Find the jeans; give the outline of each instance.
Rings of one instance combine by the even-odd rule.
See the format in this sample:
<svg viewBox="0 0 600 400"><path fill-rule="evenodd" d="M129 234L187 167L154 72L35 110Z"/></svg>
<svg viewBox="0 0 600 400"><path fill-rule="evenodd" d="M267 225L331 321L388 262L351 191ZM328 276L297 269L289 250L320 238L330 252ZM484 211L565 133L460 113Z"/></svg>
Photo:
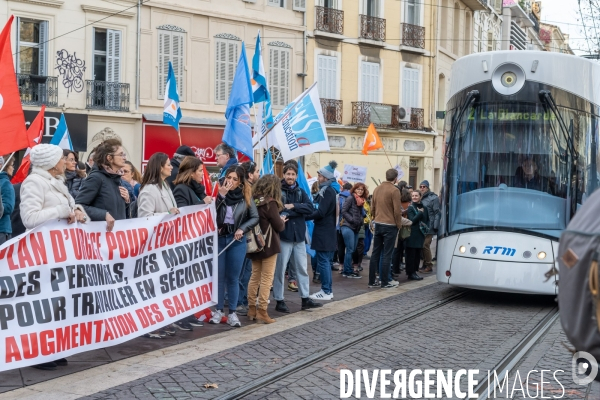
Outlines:
<svg viewBox="0 0 600 400"><path fill-rule="evenodd" d="M286 272L288 278L288 282L297 281L296 274L297 274L296 269L293 258L291 258L288 263L287 267Z"/></svg>
<svg viewBox="0 0 600 400"><path fill-rule="evenodd" d="M342 226L341 231L343 238L345 246L345 254L343 268L343 275L349 275L353 273L352 258L357 245L358 237L358 233L353 231L352 229L346 226Z"/></svg>
<svg viewBox="0 0 600 400"><path fill-rule="evenodd" d="M333 251L316 251L317 266L317 270L320 274L321 284L321 289L327 294L331 294L332 290L332 277L331 264L333 257Z"/></svg>
<svg viewBox="0 0 600 400"><path fill-rule="evenodd" d="M431 234L425 236L425 240L423 250L423 268L432 267L433 264L432 261L433 256L430 248L432 243L433 235Z"/></svg>
<svg viewBox="0 0 600 400"><path fill-rule="evenodd" d="M406 247L406 269L407 277L414 273L418 271L421 259L421 250L423 249L418 248L414 248Z"/></svg>
<svg viewBox="0 0 600 400"><path fill-rule="evenodd" d="M258 309L266 310L268 305L268 300L273 279L276 267L277 258L277 254L265 259L252 261L252 273L248 287L248 300L250 305L255 305L257 300L257 293L258 295Z"/></svg>
<svg viewBox="0 0 600 400"><path fill-rule="evenodd" d="M248 300L247 296L248 286L250 278L252 271L252 261L247 258L244 261L243 267L240 274L239 281L239 291L238 306L243 305L248 306Z"/></svg>
<svg viewBox="0 0 600 400"><path fill-rule="evenodd" d="M364 240L363 238L359 238L357 242L357 246L353 254L353 263L359 266L363 263L362 262L364 255Z"/></svg>
<svg viewBox="0 0 600 400"><path fill-rule="evenodd" d="M375 281L375 277L378 263L383 252L383 256L381 264L381 274L380 272L381 285L384 286L388 284L389 280L391 261L398 229L395 225L391 225L377 224L376 222L373 245L373 251L371 257L369 269L369 284L373 284Z"/></svg>
<svg viewBox="0 0 600 400"><path fill-rule="evenodd" d="M246 254L246 242L244 236L241 241L234 240L234 234L218 237L218 248L220 253L230 242L234 241L218 258L218 301L216 307L217 310L224 310L224 294L225 288L227 286L229 310L231 312L235 311L238 303L239 289L239 279L241 270L242 270Z"/></svg>
<svg viewBox="0 0 600 400"><path fill-rule="evenodd" d="M277 266L275 271L275 275L273 283L273 296L275 300L280 301L284 300L285 274L285 267L291 259L291 265L295 266L295 271L297 279L298 291L301 298L307 298L309 295L309 278L307 270L307 258L305 242L289 242L281 240L280 245L281 251L277 259Z"/></svg>

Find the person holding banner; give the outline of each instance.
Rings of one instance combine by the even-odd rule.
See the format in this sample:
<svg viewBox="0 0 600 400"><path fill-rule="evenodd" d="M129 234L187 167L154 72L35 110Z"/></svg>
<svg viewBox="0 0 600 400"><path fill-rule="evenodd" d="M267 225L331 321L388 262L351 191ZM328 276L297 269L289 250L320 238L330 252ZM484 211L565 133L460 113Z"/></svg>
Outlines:
<svg viewBox="0 0 600 400"><path fill-rule="evenodd" d="M115 220L123 220L128 218L128 211L130 200L128 190L121 185L122 170L126 165L126 155L119 139L108 139L101 143L94 151L94 165L89 175L84 181L77 197L76 202L84 207L92 221L107 221L107 231L112 231Z"/></svg>
<svg viewBox="0 0 600 400"><path fill-rule="evenodd" d="M0 192L1 196L0 201L0 245L9 240L12 236L11 214L15 205L15 194L14 189L10 181L10 177L14 171L14 158L10 157L10 154L0 158L0 169L4 166L4 170L0 174Z"/></svg>
<svg viewBox="0 0 600 400"><path fill-rule="evenodd" d="M252 189L246 178L244 169L239 166L231 166L227 170L216 200L216 206L218 237L218 299L215 312L209 322L213 324L219 324L224 316L224 297L225 285L227 288L229 309L227 323L233 327L240 327L241 323L235 312L238 303L239 291L239 278L246 255L246 245L245 234L255 227L259 221L258 211L252 197Z"/></svg>
<svg viewBox="0 0 600 400"><path fill-rule="evenodd" d="M80 171L77 167L78 163L78 158L77 154L73 151L68 149L63 149L63 156L67 157L66 162L65 178L66 178L65 184L66 184L70 194L74 198L76 198L80 190L82 183L86 176L84 171Z"/></svg>

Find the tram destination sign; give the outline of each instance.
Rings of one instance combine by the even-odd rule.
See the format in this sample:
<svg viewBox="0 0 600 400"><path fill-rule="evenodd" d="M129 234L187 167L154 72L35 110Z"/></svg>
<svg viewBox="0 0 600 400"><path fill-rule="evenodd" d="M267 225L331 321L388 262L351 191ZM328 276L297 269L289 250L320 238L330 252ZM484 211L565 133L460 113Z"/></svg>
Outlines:
<svg viewBox="0 0 600 400"><path fill-rule="evenodd" d="M526 121L549 120L557 120L554 114L550 112L543 113L531 112L516 112L500 109L497 112L484 110L477 110L473 109L470 113L469 120L475 120L476 115L478 120L487 120L510 121Z"/></svg>

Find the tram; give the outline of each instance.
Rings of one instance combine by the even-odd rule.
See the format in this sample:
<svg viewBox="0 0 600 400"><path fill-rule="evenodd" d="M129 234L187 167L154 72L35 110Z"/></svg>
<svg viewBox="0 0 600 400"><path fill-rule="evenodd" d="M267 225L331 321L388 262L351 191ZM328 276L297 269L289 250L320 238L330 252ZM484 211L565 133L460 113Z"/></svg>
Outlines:
<svg viewBox="0 0 600 400"><path fill-rule="evenodd" d="M452 67L452 79L444 124L445 140L444 178L440 198L442 215L438 232L437 281L463 287L495 291L540 294L556 294L558 280L556 258L560 234L586 199L599 185L598 119L600 115L600 64L575 56L557 53L536 51L498 51L470 55L457 60Z"/></svg>

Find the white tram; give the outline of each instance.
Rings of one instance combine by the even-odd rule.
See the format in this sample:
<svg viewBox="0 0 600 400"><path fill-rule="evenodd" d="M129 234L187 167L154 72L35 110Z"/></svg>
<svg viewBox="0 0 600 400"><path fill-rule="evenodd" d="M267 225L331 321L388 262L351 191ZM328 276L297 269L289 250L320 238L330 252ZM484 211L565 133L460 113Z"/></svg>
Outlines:
<svg viewBox="0 0 600 400"><path fill-rule="evenodd" d="M454 63L444 131L446 136L444 178L441 200L442 217L438 234L437 280L457 286L496 291L547 294L556 294L558 276L553 273L560 235L577 210L600 184L598 168L599 163L600 64L576 56L537 51L502 51L475 54L464 57Z"/></svg>

